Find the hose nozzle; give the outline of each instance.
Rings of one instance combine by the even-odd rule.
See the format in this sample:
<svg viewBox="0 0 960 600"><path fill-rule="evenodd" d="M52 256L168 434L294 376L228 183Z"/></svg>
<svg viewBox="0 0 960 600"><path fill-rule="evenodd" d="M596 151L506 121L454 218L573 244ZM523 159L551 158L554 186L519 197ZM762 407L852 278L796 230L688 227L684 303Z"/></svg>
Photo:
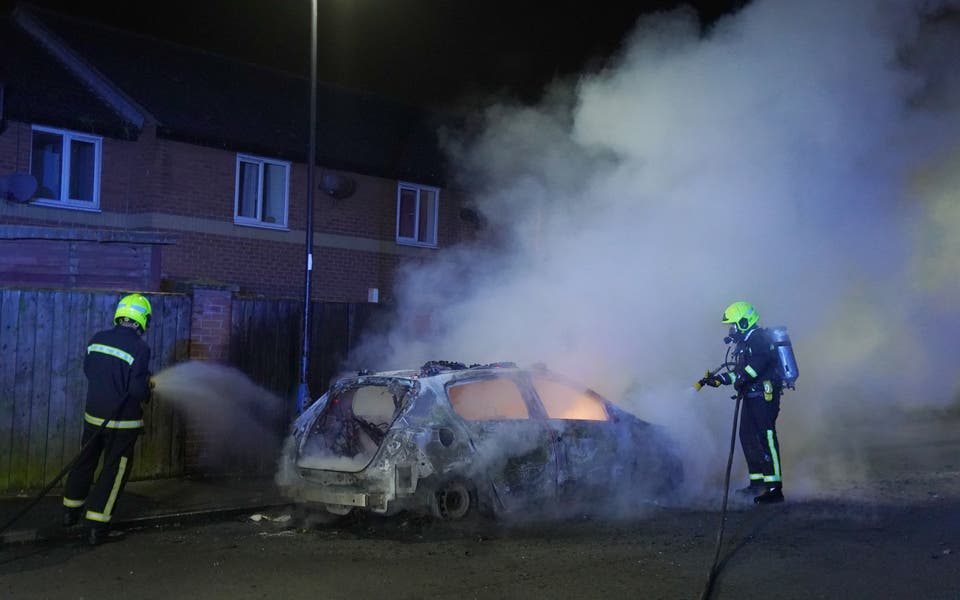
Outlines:
<svg viewBox="0 0 960 600"><path fill-rule="evenodd" d="M704 377L693 384L695 391L699 391L705 384L705 380L711 376L711 373L709 369L706 369Z"/></svg>

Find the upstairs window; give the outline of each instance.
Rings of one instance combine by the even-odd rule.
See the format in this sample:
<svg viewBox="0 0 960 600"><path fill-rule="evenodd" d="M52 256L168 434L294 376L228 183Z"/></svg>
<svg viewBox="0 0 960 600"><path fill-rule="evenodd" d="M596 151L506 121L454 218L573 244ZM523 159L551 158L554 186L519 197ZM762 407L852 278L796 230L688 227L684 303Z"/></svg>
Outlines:
<svg viewBox="0 0 960 600"><path fill-rule="evenodd" d="M240 225L287 229L288 199L290 163L245 155L238 155L237 163L234 223Z"/></svg>
<svg viewBox="0 0 960 600"><path fill-rule="evenodd" d="M396 240L398 244L414 245L432 247L437 247L438 205L439 189L435 188L406 183L400 183L398 187Z"/></svg>
<svg viewBox="0 0 960 600"><path fill-rule="evenodd" d="M37 181L36 203L64 207L92 210L99 210L99 201L101 166L102 138L69 131L38 126L33 126L30 165L30 171Z"/></svg>

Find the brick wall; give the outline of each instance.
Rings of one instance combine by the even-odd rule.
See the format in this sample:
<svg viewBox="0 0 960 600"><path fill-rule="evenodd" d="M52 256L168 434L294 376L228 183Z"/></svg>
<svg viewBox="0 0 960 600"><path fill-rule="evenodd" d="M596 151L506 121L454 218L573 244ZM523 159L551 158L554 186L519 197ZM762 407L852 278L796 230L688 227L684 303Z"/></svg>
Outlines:
<svg viewBox="0 0 960 600"><path fill-rule="evenodd" d="M229 360L231 325L232 292L228 289L196 287L193 291L189 352L190 360L208 360L225 363ZM202 472L208 467L204 451L210 442L209 437L202 427L195 423L188 423L184 440L184 464L188 472Z"/></svg>
<svg viewBox="0 0 960 600"><path fill-rule="evenodd" d="M163 181L169 182L156 202L168 212L218 221L230 225L239 235L226 235L204 232L177 232L179 244L162 248L163 277L172 281L208 281L238 285L240 293L295 298L302 294L305 260L302 233L289 233L290 241L261 240L240 236L252 229L233 224L236 165L236 153L167 140L157 140L158 171ZM395 237L396 201L396 181L350 173L357 182L356 193L348 199L335 200L318 189L314 194L314 229L317 234L329 233L391 242ZM343 302L361 302L366 300L369 288L380 288L382 299L387 300L394 280L394 271L401 258L396 254L319 246L314 253L313 298L321 300ZM307 166L293 163L290 174L288 227L292 230L304 228L305 220ZM441 195L441 241L450 245L460 239L459 197ZM323 172L318 169L316 181Z"/></svg>
<svg viewBox="0 0 960 600"><path fill-rule="evenodd" d="M299 298L304 291L305 261L303 244L290 244L275 242L239 239L215 235L190 233L180 235L180 244L162 247L163 276L172 280L222 282L237 286L239 293L246 295L262 295L275 298ZM362 302L366 300L368 288L379 287L384 300L394 281L394 272L401 259L397 256L381 253L323 247L315 249L313 281L314 298L335 302Z"/></svg>
<svg viewBox="0 0 960 600"><path fill-rule="evenodd" d="M193 360L212 360L225 363L229 357L231 322L231 310L232 294L230 290L210 288L194 288L193 296L189 358Z"/></svg>
<svg viewBox="0 0 960 600"><path fill-rule="evenodd" d="M101 211L107 212L130 213L143 212L144 207L137 202L150 175L145 165L145 158L154 141L148 133L136 141L125 141L103 138L100 198Z"/></svg>
<svg viewBox="0 0 960 600"><path fill-rule="evenodd" d="M32 136L30 126L19 122L8 121L6 131L0 135L0 174L4 175L10 172L16 171L27 172L29 168L29 162Z"/></svg>

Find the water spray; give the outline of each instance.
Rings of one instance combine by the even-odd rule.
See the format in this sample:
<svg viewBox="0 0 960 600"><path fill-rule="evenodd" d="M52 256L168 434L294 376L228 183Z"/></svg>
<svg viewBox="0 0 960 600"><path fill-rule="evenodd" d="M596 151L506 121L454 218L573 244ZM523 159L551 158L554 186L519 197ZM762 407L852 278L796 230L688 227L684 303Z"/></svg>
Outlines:
<svg viewBox="0 0 960 600"><path fill-rule="evenodd" d="M201 456L207 465L228 464L237 459L247 463L276 464L289 420L290 407L278 396L254 383L242 372L228 365L207 361L188 361L173 366L155 375L154 399L171 406L201 431L204 447Z"/></svg>

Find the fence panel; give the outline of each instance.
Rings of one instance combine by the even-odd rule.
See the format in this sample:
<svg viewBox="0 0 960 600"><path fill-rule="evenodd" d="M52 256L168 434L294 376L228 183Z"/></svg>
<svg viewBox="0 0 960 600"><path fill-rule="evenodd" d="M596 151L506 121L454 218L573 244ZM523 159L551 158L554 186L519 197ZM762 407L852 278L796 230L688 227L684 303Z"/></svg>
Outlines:
<svg viewBox="0 0 960 600"><path fill-rule="evenodd" d="M2 359L0 363L0 489L6 489L10 484L10 477L13 467L13 451L15 403L13 401L15 385L17 337L19 318L19 306L21 293L17 290L2 290L0 294L0 355Z"/></svg>
<svg viewBox="0 0 960 600"><path fill-rule="evenodd" d="M36 294L25 293L19 296L18 326L15 332L14 353L8 357L15 363L13 398L14 402L11 453L11 466L9 476L10 485L25 488L29 486L29 448L31 404L33 392L33 365L35 357L36 325Z"/></svg>
<svg viewBox="0 0 960 600"><path fill-rule="evenodd" d="M234 298L232 306L232 325L229 359L231 364L241 370L256 383L283 398L291 400L291 409L299 387L303 303L298 301L285 300ZM350 351L356 343L360 332L371 316L381 310L377 305L321 302L313 302L311 307L309 388L312 395L319 396L339 373Z"/></svg>
<svg viewBox="0 0 960 600"><path fill-rule="evenodd" d="M64 467L64 454L63 450L66 427L66 416L68 400L66 388L70 353L66 352L51 352L50 357L49 405L47 423L47 445L45 456L43 480L50 480ZM55 345L69 346L69 326L71 315L71 308L66 291L58 291L53 293L53 301L51 307Z"/></svg>

